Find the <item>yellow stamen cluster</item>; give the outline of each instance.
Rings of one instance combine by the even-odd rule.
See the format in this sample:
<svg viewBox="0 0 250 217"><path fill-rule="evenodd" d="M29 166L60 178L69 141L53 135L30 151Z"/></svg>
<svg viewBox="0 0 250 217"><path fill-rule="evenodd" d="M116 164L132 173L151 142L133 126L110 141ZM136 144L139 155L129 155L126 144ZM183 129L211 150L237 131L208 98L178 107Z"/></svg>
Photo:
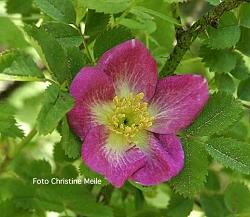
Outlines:
<svg viewBox="0 0 250 217"><path fill-rule="evenodd" d="M148 110L148 103L147 103L143 101L144 95L143 93L140 93L136 95L130 94L126 97L122 97L116 96L113 99L113 103L114 107L108 118L109 120L109 129L119 134L121 134L125 136L128 140L129 141L131 141L140 130L148 129L152 124L153 118L149 113Z"/></svg>

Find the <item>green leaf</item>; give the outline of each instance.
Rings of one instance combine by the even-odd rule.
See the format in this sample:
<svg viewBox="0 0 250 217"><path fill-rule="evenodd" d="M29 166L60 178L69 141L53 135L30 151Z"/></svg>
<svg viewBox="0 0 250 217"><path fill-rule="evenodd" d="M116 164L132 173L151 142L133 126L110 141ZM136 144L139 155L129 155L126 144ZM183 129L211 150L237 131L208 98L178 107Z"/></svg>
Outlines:
<svg viewBox="0 0 250 217"><path fill-rule="evenodd" d="M2 201L0 204L0 209L1 217L11 217L9 216L16 217L33 217L31 216L36 217L31 214L33 213L26 210L20 209L19 209L16 207L13 201L14 200L5 200L7 201Z"/></svg>
<svg viewBox="0 0 250 217"><path fill-rule="evenodd" d="M165 14L159 12L155 10L150 9L145 7L139 6L137 6L133 8L133 10L137 10L141 12L147 13L154 16L162 19L163 20L173 24L180 25L177 21L176 19L171 16L169 16Z"/></svg>
<svg viewBox="0 0 250 217"><path fill-rule="evenodd" d="M237 60L236 67L229 73L232 75L237 79L239 80L243 80L247 79L250 75L248 67L247 68L246 63L242 56L243 55L238 55Z"/></svg>
<svg viewBox="0 0 250 217"><path fill-rule="evenodd" d="M60 89L57 85L53 84L48 87L45 93L45 100L44 98L43 106L38 116L37 121L37 128L40 134L47 135L47 134L52 132L57 126L59 122L65 115L73 106L73 100L71 96L67 93L60 90Z"/></svg>
<svg viewBox="0 0 250 217"><path fill-rule="evenodd" d="M46 32L52 35L61 45L63 47L73 46L78 47L83 43L83 38L80 32L74 27L73 27L70 25L58 22L48 22L42 25L42 29Z"/></svg>
<svg viewBox="0 0 250 217"><path fill-rule="evenodd" d="M30 56L22 52L15 50L13 50L0 54L0 80L6 80L27 81L31 81L42 80L44 77L42 73L38 68Z"/></svg>
<svg viewBox="0 0 250 217"><path fill-rule="evenodd" d="M26 1L20 0L7 0L6 5L7 13L10 14L16 14L18 13L26 15L30 13L32 10L32 6L33 0L24 0Z"/></svg>
<svg viewBox="0 0 250 217"><path fill-rule="evenodd" d="M225 192L224 200L227 207L231 212L235 214L239 214L247 212L250 214L250 206L249 208L250 200L250 192L247 186L241 183L231 183L227 188Z"/></svg>
<svg viewBox="0 0 250 217"><path fill-rule="evenodd" d="M87 8L95 10L98 12L108 13L112 13L114 14L122 12L128 8L130 4L130 0L85 0L85 4L87 7Z"/></svg>
<svg viewBox="0 0 250 217"><path fill-rule="evenodd" d="M25 42L24 37L22 33L12 21L8 18L4 17L0 17L0 24L1 28L0 35L0 46L4 48L23 48L27 46L28 45L26 41Z"/></svg>
<svg viewBox="0 0 250 217"><path fill-rule="evenodd" d="M172 194L171 197L166 213L168 217L186 217L189 215L193 208L193 200L189 199L190 198L185 198L177 194Z"/></svg>
<svg viewBox="0 0 250 217"><path fill-rule="evenodd" d="M241 81L238 87L237 96L238 94L238 96L241 100L250 101L250 78L249 78L245 80L243 80Z"/></svg>
<svg viewBox="0 0 250 217"><path fill-rule="evenodd" d="M82 163L79 168L81 174L86 178L97 178L101 180L101 185L103 186L109 184L107 180L101 175L93 171L87 166L83 163Z"/></svg>
<svg viewBox="0 0 250 217"><path fill-rule="evenodd" d="M105 31L106 28L109 22L110 16L106 14L102 13L98 13L93 10L88 10L87 17L86 16L85 30L85 34L90 37L89 40L92 41L96 38L96 36L104 31Z"/></svg>
<svg viewBox="0 0 250 217"><path fill-rule="evenodd" d="M206 217L228 217L229 213L229 212L226 207L223 198L223 196L219 195L208 195L202 194L201 196L201 200L200 200L202 207L203 210L205 211Z"/></svg>
<svg viewBox="0 0 250 217"><path fill-rule="evenodd" d="M239 15L240 25L245 27L250 28L250 20L249 16L250 12L250 7L249 3L245 3L241 4L239 12Z"/></svg>
<svg viewBox="0 0 250 217"><path fill-rule="evenodd" d="M216 172L211 170L209 170L206 184L206 188L210 190L217 191L221 190L220 189L220 181L218 176Z"/></svg>
<svg viewBox="0 0 250 217"><path fill-rule="evenodd" d="M227 93L232 94L235 92L236 88L235 84L231 76L227 74L218 74L220 75L216 75L215 79L217 86L219 90L219 91L223 91Z"/></svg>
<svg viewBox="0 0 250 217"><path fill-rule="evenodd" d="M249 144L238 141L234 139L221 137L219 138L210 139L207 143L205 147L208 152L214 159L222 164L227 167L245 174L250 174L250 148Z"/></svg>
<svg viewBox="0 0 250 217"><path fill-rule="evenodd" d="M133 38L132 34L131 34L130 30L124 27L119 27L113 29L104 31L104 32L97 37L94 47L94 52L95 58L99 59L99 58L104 52L121 43L125 41Z"/></svg>
<svg viewBox="0 0 250 217"><path fill-rule="evenodd" d="M184 196L192 197L202 189L206 180L207 173L208 161L206 153L203 146L199 143L194 141L190 141L186 139L183 139L182 142L184 150L185 156L185 162L183 170L174 178L172 180L170 183L176 191Z"/></svg>
<svg viewBox="0 0 250 217"><path fill-rule="evenodd" d="M23 132L17 126L16 120L15 120L14 116L15 112L15 108L5 102L0 102L0 134L1 136L12 137L23 137Z"/></svg>
<svg viewBox="0 0 250 217"><path fill-rule="evenodd" d="M72 132L68 125L67 119L65 118L63 118L59 132L60 132L62 137L60 143L61 144L63 149L68 157L71 158L75 159L79 157L81 152L81 147L82 143L78 137Z"/></svg>
<svg viewBox="0 0 250 217"><path fill-rule="evenodd" d="M69 79L70 75L69 68L68 70L67 63L67 58L66 54L64 50L54 37L42 30L35 27L26 26L25 29L26 32L30 38L31 43L37 51L40 56L44 62L44 63L60 83L64 83L65 80Z"/></svg>
<svg viewBox="0 0 250 217"><path fill-rule="evenodd" d="M241 37L239 41L236 46L237 49L241 52L249 57L250 57L250 45L249 41L250 35L250 30L249 28L241 27Z"/></svg>
<svg viewBox="0 0 250 217"><path fill-rule="evenodd" d="M75 76L80 70L80 69L84 67L88 62L86 55L76 47L68 47L66 48L67 56L67 65L69 69L71 76L69 81L71 81L68 83L72 83L71 82Z"/></svg>
<svg viewBox="0 0 250 217"><path fill-rule="evenodd" d="M236 64L237 57L235 53L231 50L228 49L224 50L220 50L210 49L204 46L201 49L201 57L203 58L202 62L203 61L208 68L209 66L210 71L215 71L213 72L221 73L225 72L225 73L229 72L235 68Z"/></svg>
<svg viewBox="0 0 250 217"><path fill-rule="evenodd" d="M221 18L218 28L209 27L207 30L208 36L208 38L203 42L205 43L210 47L216 49L220 49L229 48L235 45L239 41L241 32L240 31L240 27L238 26L238 22L235 16L232 12L229 12L224 14Z"/></svg>
<svg viewBox="0 0 250 217"><path fill-rule="evenodd" d="M73 4L71 0L52 0L54 1L48 0L34 0L35 5L39 8L40 8L42 12L43 12L54 20L63 22L68 23L74 24L76 20L76 15L75 10Z"/></svg>
<svg viewBox="0 0 250 217"><path fill-rule="evenodd" d="M61 163L67 162L71 162L75 160L70 158L65 154L65 152L62 147L62 144L60 143L56 143L54 146L53 152L53 156L55 161Z"/></svg>
<svg viewBox="0 0 250 217"><path fill-rule="evenodd" d="M220 4L221 2L221 0L208 0L206 1L210 3L210 4L215 6Z"/></svg>
<svg viewBox="0 0 250 217"><path fill-rule="evenodd" d="M204 109L200 115L196 120L185 132L190 135L197 136L209 136L220 133L227 128L232 125L241 118L243 111L242 104L232 96L228 94L224 93L218 93L211 96L210 97L208 102Z"/></svg>
<svg viewBox="0 0 250 217"><path fill-rule="evenodd" d="M76 25L78 26L83 18L87 12L85 5L85 4L84 0L73 0L74 8L75 6L76 16Z"/></svg>

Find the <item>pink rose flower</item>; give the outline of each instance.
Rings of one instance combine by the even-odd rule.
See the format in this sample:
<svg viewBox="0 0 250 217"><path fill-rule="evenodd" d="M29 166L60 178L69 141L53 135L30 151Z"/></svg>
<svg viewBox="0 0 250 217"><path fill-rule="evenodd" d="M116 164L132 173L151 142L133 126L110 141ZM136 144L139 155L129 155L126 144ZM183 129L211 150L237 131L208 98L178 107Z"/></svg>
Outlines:
<svg viewBox="0 0 250 217"><path fill-rule="evenodd" d="M134 39L120 44L104 53L95 67L84 67L75 77L70 87L70 92L75 100L75 105L68 115L69 124L74 131L83 141L82 152L82 159L91 169L105 176L110 183L117 187L121 187L128 178L145 186L158 184L169 180L180 172L184 164L184 154L180 140L175 134L182 129L190 125L200 112L207 101L209 96L207 81L201 75L177 75L157 80L157 66L155 61L142 43Z"/></svg>

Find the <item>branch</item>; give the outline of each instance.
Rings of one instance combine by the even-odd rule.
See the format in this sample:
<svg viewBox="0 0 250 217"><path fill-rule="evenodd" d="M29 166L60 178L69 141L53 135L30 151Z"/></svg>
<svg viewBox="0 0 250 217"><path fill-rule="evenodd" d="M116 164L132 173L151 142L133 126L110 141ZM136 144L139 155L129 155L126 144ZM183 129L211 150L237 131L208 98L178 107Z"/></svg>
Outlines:
<svg viewBox="0 0 250 217"><path fill-rule="evenodd" d="M166 61L160 73L160 77L165 77L165 76L174 74L174 73L176 69L186 52L190 47L192 43L197 37L200 33L201 33L209 26L213 26L217 25L220 18L224 13L238 7L241 4L245 2L250 2L250 0L229 0L221 3L217 6L212 9L208 14L204 16L195 23L189 28L185 30L181 27L177 28L176 33L176 37L177 43L174 49Z"/></svg>

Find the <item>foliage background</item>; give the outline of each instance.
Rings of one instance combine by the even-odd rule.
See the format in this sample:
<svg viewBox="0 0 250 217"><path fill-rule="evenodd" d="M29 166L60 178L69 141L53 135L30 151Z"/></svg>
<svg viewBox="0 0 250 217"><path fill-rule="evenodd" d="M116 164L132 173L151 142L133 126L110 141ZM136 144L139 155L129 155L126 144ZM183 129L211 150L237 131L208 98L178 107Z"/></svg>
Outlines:
<svg viewBox="0 0 250 217"><path fill-rule="evenodd" d="M250 5L248 0L143 0L0 0L0 169L0 212L2 217L43 217L47 216L108 217L182 217L188 216L227 217L250 217L250 211L250 74ZM134 37L139 38L148 47L158 63L159 77L175 74L194 73L201 74L208 79L211 94L209 102L200 116L191 126L180 134L185 152L185 166L182 172L170 182L151 187L144 187L128 181L122 189L114 189L100 176L91 171L81 162L80 155L81 143L69 128L65 114L73 107L73 101L68 92L68 87L75 74L85 65L94 65L102 53L117 44ZM32 177L49 178L53 177L66 178L97 177L103 180L103 185L32 185Z"/></svg>

